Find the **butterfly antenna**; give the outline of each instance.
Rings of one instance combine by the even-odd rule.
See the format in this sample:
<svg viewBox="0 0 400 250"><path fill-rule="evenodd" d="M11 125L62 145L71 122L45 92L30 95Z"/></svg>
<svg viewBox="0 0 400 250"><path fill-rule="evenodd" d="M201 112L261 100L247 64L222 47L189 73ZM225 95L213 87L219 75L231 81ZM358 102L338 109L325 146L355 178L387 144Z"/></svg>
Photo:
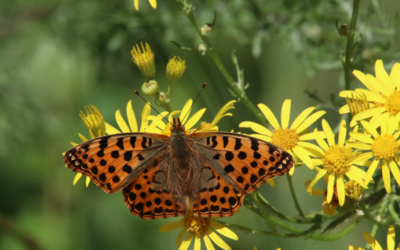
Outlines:
<svg viewBox="0 0 400 250"><path fill-rule="evenodd" d="M185 115L183 119L181 120L184 121L185 119L189 114L194 104L198 98L203 89L206 87L207 83L204 83L202 86L202 87L198 93L191 106L188 111Z"/></svg>
<svg viewBox="0 0 400 250"><path fill-rule="evenodd" d="M134 93L139 96L142 100L144 100L146 104L148 103L140 94L139 92L135 90ZM159 112L150 104L149 104L152 109L157 113L160 115L161 115L160 112ZM164 117L166 116L162 116L162 118L172 125L174 125L166 118Z"/></svg>

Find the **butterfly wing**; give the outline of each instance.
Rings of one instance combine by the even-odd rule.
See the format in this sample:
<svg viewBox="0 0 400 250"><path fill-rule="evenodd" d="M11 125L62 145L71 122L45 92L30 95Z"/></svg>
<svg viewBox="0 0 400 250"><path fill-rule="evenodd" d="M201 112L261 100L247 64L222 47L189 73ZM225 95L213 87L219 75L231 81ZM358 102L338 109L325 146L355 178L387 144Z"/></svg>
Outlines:
<svg viewBox="0 0 400 250"><path fill-rule="evenodd" d="M114 193L125 187L145 169L150 166L154 166L154 161L161 155L169 137L157 134L139 133L122 133L93 139L80 144L66 152L64 156L64 160L68 167L75 171L87 176L100 188L107 193Z"/></svg>
<svg viewBox="0 0 400 250"><path fill-rule="evenodd" d="M198 201L192 201L193 210L197 211L198 215L203 217L214 216L229 216L236 210L240 208L244 195L249 193L255 190L268 179L278 175L282 175L290 170L294 163L293 157L286 151L272 144L249 136L224 132L205 132L203 133L195 133L190 136L194 146L199 153L208 163L202 168L208 168L212 171L201 172L202 179L209 179L204 184L207 188L202 188L199 197Z"/></svg>

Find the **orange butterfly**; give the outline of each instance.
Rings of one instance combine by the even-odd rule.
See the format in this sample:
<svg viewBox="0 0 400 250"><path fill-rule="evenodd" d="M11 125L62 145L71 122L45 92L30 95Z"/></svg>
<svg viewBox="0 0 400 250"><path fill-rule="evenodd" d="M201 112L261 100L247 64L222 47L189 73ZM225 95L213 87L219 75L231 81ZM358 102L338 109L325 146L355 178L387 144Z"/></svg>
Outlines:
<svg viewBox="0 0 400 250"><path fill-rule="evenodd" d="M164 135L148 133L124 133L100 137L85 142L67 151L64 156L64 160L69 168L90 177L93 182L101 189L108 193L114 193L122 189L125 202L133 214L145 219L151 219L173 217L185 214L186 209L190 208L197 217L221 217L233 215L234 211L240 208L245 195L255 190L269 178L288 172L294 163L292 156L284 150L270 143L252 137L239 134L224 132L200 132L187 134L179 118L173 118L170 137Z"/></svg>

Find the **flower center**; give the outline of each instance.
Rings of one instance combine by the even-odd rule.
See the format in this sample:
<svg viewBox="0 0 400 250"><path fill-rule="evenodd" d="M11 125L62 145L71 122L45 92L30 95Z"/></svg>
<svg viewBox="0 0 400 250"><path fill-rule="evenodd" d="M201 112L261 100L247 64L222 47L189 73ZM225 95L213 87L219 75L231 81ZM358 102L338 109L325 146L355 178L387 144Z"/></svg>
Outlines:
<svg viewBox="0 0 400 250"><path fill-rule="evenodd" d="M324 169L330 173L333 173L341 175L347 173L351 166L351 165L347 163L355 156L350 147L334 145L326 151L325 155L322 160L323 162Z"/></svg>
<svg viewBox="0 0 400 250"><path fill-rule="evenodd" d="M204 121L200 123L199 131L200 130L206 130L211 128L211 123L208 123Z"/></svg>
<svg viewBox="0 0 400 250"><path fill-rule="evenodd" d="M287 129L278 129L274 130L274 132L272 136L272 143L286 150L292 150L297 144L299 140L299 136L295 130L286 128Z"/></svg>
<svg viewBox="0 0 400 250"><path fill-rule="evenodd" d="M393 116L400 112L400 92L399 90L395 90L390 96L386 98L386 102L385 104L386 108L390 115L394 115Z"/></svg>
<svg viewBox="0 0 400 250"><path fill-rule="evenodd" d="M187 228L187 231L197 237L204 237L206 233L206 232L209 227L211 220L210 218L204 218L196 217L191 213L187 213L184 218L184 227Z"/></svg>
<svg viewBox="0 0 400 250"><path fill-rule="evenodd" d="M372 143L372 147L371 151L372 151L374 156L379 158L382 159L387 159L392 158L399 153L399 144L392 135L386 135L382 136L376 137L374 142Z"/></svg>

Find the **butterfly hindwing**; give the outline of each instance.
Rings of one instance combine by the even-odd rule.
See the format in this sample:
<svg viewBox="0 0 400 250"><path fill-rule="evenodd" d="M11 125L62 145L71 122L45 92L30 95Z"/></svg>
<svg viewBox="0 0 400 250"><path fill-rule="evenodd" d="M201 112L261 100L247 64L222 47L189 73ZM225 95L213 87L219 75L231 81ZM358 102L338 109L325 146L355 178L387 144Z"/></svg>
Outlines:
<svg viewBox="0 0 400 250"><path fill-rule="evenodd" d="M213 167L208 162L200 169L201 183L198 199L192 201L192 211L195 216L204 217L220 217L229 216L233 214L235 210L239 209L242 203L244 196L241 192L238 191L215 171Z"/></svg>
<svg viewBox="0 0 400 250"><path fill-rule="evenodd" d="M168 137L155 134L133 133L120 134L100 137L85 142L67 151L64 156L64 160L69 168L90 177L93 182L100 188L108 193L113 193L128 185L139 173L143 169L153 161L154 156L158 154L163 148Z"/></svg>
<svg viewBox="0 0 400 250"><path fill-rule="evenodd" d="M185 214L185 208L183 204L172 195L172 191L170 189L168 172L162 171L161 164L168 164L167 160L161 157L141 172L139 174L128 186L123 189L123 195L126 203L131 211L131 213L136 215L145 219L150 219L174 217Z"/></svg>
<svg viewBox="0 0 400 250"><path fill-rule="evenodd" d="M222 132L206 133L194 133L191 138L200 146L201 150L208 158L219 163L219 165L211 164L218 173L241 192L245 193L249 193L255 190L268 179L278 175L282 175L290 170L294 163L292 156L284 150L270 143L248 136L238 134Z"/></svg>

